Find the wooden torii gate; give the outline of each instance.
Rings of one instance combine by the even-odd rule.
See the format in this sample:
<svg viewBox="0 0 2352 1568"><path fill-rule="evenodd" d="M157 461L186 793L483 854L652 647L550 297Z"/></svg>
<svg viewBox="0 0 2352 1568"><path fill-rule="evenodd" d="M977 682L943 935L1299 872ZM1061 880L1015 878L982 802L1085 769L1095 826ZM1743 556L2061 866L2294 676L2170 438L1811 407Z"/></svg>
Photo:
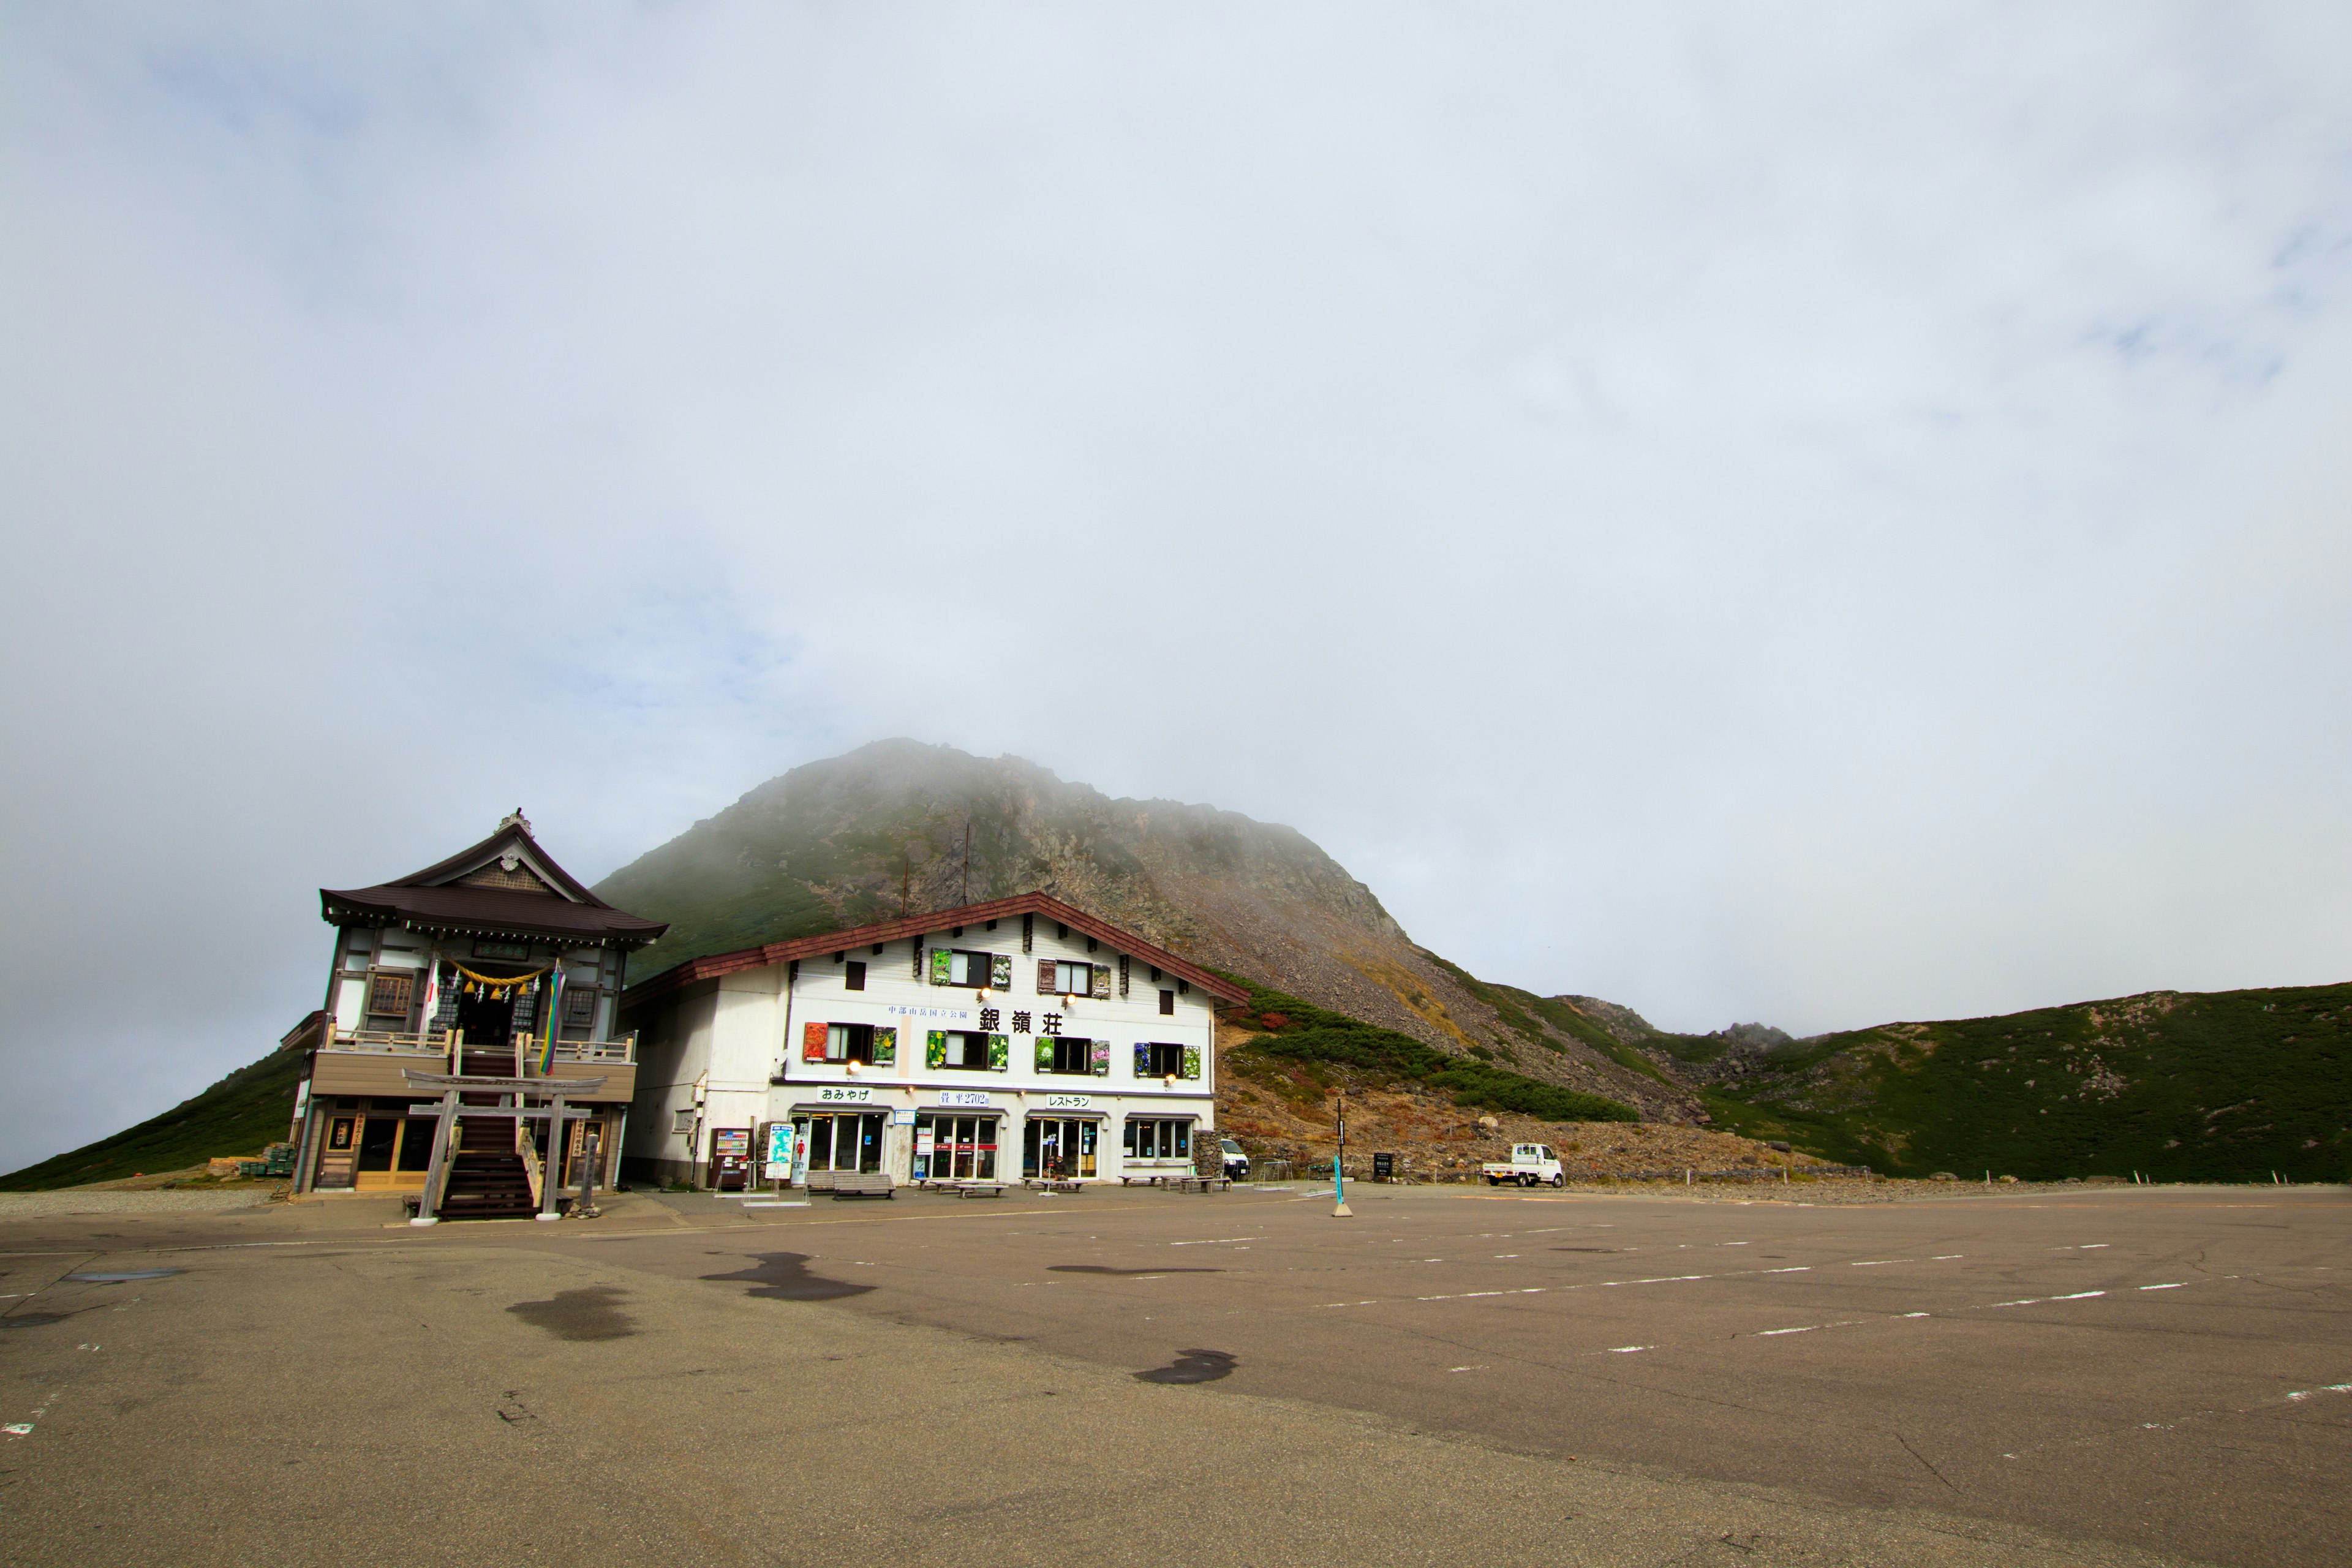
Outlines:
<svg viewBox="0 0 2352 1568"><path fill-rule="evenodd" d="M468 1077L402 1069L413 1088L440 1089L440 1100L432 1106L411 1106L407 1114L437 1119L425 1189L412 1226L436 1225L454 1157L453 1132L458 1116L520 1121L547 1119L551 1124L549 1147L551 1156L562 1149L566 1124L595 1115L593 1109L566 1106L565 1096L590 1094L604 1086L605 1077L572 1079ZM583 1159L575 1211L585 1212L592 1208L596 1168L607 1152L599 1145L593 1159ZM551 1171L542 1173L540 1220L557 1220L556 1200L558 1186ZM460 1100L464 1093L498 1093L507 1102L494 1106L464 1105ZM523 1101L530 1093L546 1096L548 1104L533 1108Z"/></svg>

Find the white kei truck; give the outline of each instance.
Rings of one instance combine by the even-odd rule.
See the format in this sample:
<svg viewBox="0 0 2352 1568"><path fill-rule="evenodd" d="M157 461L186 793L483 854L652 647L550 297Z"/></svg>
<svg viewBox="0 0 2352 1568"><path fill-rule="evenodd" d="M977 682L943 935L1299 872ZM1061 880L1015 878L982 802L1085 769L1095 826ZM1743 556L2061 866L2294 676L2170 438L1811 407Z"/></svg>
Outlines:
<svg viewBox="0 0 2352 1568"><path fill-rule="evenodd" d="M1564 1170L1550 1146L1538 1143L1519 1143L1513 1146L1509 1162L1486 1162L1482 1166L1482 1175L1488 1185L1497 1185L1509 1183L1523 1186L1548 1184L1556 1188L1564 1186Z"/></svg>

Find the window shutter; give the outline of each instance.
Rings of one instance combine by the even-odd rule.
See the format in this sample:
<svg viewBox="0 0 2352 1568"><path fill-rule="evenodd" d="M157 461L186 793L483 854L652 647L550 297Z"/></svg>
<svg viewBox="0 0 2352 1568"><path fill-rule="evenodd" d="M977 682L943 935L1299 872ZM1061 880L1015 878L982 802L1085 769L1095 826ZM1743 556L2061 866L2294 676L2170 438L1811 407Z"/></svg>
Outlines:
<svg viewBox="0 0 2352 1568"><path fill-rule="evenodd" d="M1129 994L1129 979L1130 963L1129 956L1122 952L1118 956L1118 994L1121 999L1127 998Z"/></svg>
<svg viewBox="0 0 2352 1568"><path fill-rule="evenodd" d="M1091 994L1094 999L1108 1000L1111 998L1112 972L1108 964L1097 963L1091 966Z"/></svg>
<svg viewBox="0 0 2352 1568"><path fill-rule="evenodd" d="M895 1027L877 1027L874 1033L873 1051L874 1062L876 1066L895 1066L898 1031Z"/></svg>
<svg viewBox="0 0 2352 1568"><path fill-rule="evenodd" d="M1198 1080L1202 1075L1202 1057L1200 1047L1187 1046L1182 1050L1182 1078L1189 1080Z"/></svg>
<svg viewBox="0 0 2352 1568"><path fill-rule="evenodd" d="M1138 1042L1134 1047L1134 1073L1137 1078L1141 1079L1150 1077L1150 1048L1148 1043Z"/></svg>
<svg viewBox="0 0 2352 1568"><path fill-rule="evenodd" d="M952 970L953 955L951 950L940 948L930 949L929 983L934 985L946 985L952 983Z"/></svg>
<svg viewBox="0 0 2352 1568"><path fill-rule="evenodd" d="M989 1068L1001 1073L1009 1069L1009 1037L999 1034L988 1036Z"/></svg>
<svg viewBox="0 0 2352 1568"><path fill-rule="evenodd" d="M1041 995L1054 994L1055 988L1055 963L1050 960L1039 960L1037 966L1037 993Z"/></svg>
<svg viewBox="0 0 2352 1568"><path fill-rule="evenodd" d="M991 972L990 984L993 989L1007 990L1011 989L1013 975L1013 960L1010 954L993 954L991 958Z"/></svg>
<svg viewBox="0 0 2352 1568"><path fill-rule="evenodd" d="M927 1032L925 1062L928 1068L936 1069L943 1068L946 1060L946 1032L938 1030Z"/></svg>
<svg viewBox="0 0 2352 1568"><path fill-rule="evenodd" d="M829 1026L822 1022L808 1022L803 1026L803 1061L822 1061L825 1059Z"/></svg>
<svg viewBox="0 0 2352 1568"><path fill-rule="evenodd" d="M1054 1067L1055 1048L1052 1039L1046 1037L1038 1037L1035 1041L1035 1068L1038 1072L1050 1072Z"/></svg>
<svg viewBox="0 0 2352 1568"><path fill-rule="evenodd" d="M1109 1053L1109 1041L1106 1039L1097 1039L1091 1042L1091 1065L1093 1075L1098 1077L1107 1077L1108 1073Z"/></svg>

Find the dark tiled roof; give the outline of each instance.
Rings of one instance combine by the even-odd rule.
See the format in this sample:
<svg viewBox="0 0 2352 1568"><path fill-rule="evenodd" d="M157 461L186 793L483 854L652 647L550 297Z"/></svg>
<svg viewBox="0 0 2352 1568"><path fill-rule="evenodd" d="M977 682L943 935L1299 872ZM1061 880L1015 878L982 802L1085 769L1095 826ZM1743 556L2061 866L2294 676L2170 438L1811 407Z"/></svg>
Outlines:
<svg viewBox="0 0 2352 1568"><path fill-rule="evenodd" d="M1129 955L1182 978L1230 1002L1245 1002L1249 994L1228 980L1041 892L1030 892L1004 899L688 960L629 988L623 995L624 1005L633 1005L695 982L740 971L908 938L923 936L1024 914L1043 915Z"/></svg>
<svg viewBox="0 0 2352 1568"><path fill-rule="evenodd" d="M354 889L320 889L322 918L335 924L399 922L417 929L501 936L568 938L632 948L647 945L667 931L667 925L615 910L566 873L522 827L509 824L482 842L443 861L390 883ZM528 852L530 862L548 874L560 894L459 884L453 879L494 860L509 845Z"/></svg>

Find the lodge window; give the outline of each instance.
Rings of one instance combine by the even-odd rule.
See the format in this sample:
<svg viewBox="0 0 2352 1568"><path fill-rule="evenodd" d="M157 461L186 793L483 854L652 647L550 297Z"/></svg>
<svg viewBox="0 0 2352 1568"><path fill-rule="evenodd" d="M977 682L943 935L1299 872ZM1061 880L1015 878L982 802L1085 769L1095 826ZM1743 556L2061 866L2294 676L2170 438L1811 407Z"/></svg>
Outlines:
<svg viewBox="0 0 2352 1568"><path fill-rule="evenodd" d="M673 1135L688 1135L692 1132L696 1118L696 1111L690 1106L673 1109Z"/></svg>
<svg viewBox="0 0 2352 1568"><path fill-rule="evenodd" d="M1138 1119L1125 1122L1123 1151L1126 1156L1132 1159L1188 1158L1191 1123L1183 1120Z"/></svg>
<svg viewBox="0 0 2352 1568"><path fill-rule="evenodd" d="M1163 1016L1172 1016L1175 1011L1175 994L1173 990L1163 989L1159 992L1159 1013Z"/></svg>
<svg viewBox="0 0 2352 1568"><path fill-rule="evenodd" d="M1087 1039L1055 1037L1049 1041L1042 1037L1039 1040L1040 1070L1055 1074L1090 1075L1092 1070L1091 1051L1092 1042ZM1046 1056L1050 1049L1050 1066Z"/></svg>
<svg viewBox="0 0 2352 1568"><path fill-rule="evenodd" d="M415 976L413 973L378 970L372 973L367 1010L371 1016L397 1018L404 1021L410 1012L415 990Z"/></svg>
<svg viewBox="0 0 2352 1568"><path fill-rule="evenodd" d="M984 1033L950 1031L944 1034L944 1058L940 1065L949 1068L984 1069L990 1068L989 1050L990 1037Z"/></svg>
<svg viewBox="0 0 2352 1568"><path fill-rule="evenodd" d="M871 1064L874 1059L874 1028L866 1025L833 1024L828 1026L824 1059L832 1062L851 1061Z"/></svg>
<svg viewBox="0 0 2352 1568"><path fill-rule="evenodd" d="M986 987L992 984L992 968L994 956L989 952L950 949L947 984L960 986Z"/></svg>
<svg viewBox="0 0 2352 1568"><path fill-rule="evenodd" d="M1150 1043L1140 1047L1139 1054L1143 1059L1143 1076L1151 1078L1181 1077L1184 1072L1184 1047L1180 1044Z"/></svg>
<svg viewBox="0 0 2352 1568"><path fill-rule="evenodd" d="M862 991L866 989L866 965L863 961L848 961L845 965L845 983L847 991Z"/></svg>
<svg viewBox="0 0 2352 1568"><path fill-rule="evenodd" d="M1093 993L1093 964L1087 963L1055 962L1052 966L1054 972L1052 984L1046 988L1051 994L1088 996Z"/></svg>
<svg viewBox="0 0 2352 1568"><path fill-rule="evenodd" d="M593 1027L599 994L595 987L566 987L563 999L562 1026L584 1028Z"/></svg>

